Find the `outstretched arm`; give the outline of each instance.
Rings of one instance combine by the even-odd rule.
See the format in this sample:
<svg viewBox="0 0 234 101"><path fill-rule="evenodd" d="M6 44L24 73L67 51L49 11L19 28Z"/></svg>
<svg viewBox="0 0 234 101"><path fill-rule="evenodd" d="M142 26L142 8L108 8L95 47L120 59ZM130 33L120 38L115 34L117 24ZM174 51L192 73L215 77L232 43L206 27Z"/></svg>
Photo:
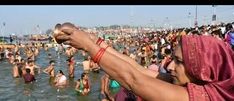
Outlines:
<svg viewBox="0 0 234 101"><path fill-rule="evenodd" d="M129 90L131 90L136 94L141 97L145 100L150 101L188 101L188 94L185 88L180 86L175 85L156 79L149 76L141 72L133 65L128 62L124 61L124 59L120 59L120 58L107 51L106 50L100 60L99 64L105 72L120 83L121 85ZM64 26L62 29L63 32L67 34L61 35L57 37L58 40L62 40L66 42L65 43L70 45L78 49L83 49L85 50L93 57L97 54L100 49L101 48L97 45L89 38L88 33L71 28L73 27L68 27Z"/></svg>

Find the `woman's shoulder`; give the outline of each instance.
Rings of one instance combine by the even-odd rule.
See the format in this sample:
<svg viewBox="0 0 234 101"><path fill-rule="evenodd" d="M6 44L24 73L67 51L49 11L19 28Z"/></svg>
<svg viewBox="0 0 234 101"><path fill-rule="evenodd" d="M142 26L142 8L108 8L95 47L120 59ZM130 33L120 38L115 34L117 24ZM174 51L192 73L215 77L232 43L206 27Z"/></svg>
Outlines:
<svg viewBox="0 0 234 101"><path fill-rule="evenodd" d="M205 87L201 85L197 85L192 83L188 83L187 86L188 93L189 95L189 99L195 101L210 101L208 94L205 89Z"/></svg>

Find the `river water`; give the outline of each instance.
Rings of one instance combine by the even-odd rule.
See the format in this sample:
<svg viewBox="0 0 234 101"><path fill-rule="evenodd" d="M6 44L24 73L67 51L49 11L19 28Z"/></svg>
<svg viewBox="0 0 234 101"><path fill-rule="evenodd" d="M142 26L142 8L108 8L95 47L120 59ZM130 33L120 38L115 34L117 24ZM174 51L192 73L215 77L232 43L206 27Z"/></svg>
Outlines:
<svg viewBox="0 0 234 101"><path fill-rule="evenodd" d="M79 53L75 55L76 62L78 62L75 67L75 78L73 79L68 79L69 83L67 88L62 89L58 89L54 87L50 84L49 76L46 74L42 72L41 73L36 75L35 78L36 76L37 81L31 84L25 84L23 78L13 78L11 73L12 67L11 63L10 65L7 60L0 61L0 101L100 101L100 79L104 72L100 70L100 73L89 73L89 77L91 84L91 92L86 96L82 96L78 95L74 89L75 85L75 82L80 76L83 71L82 64L79 64L83 61L84 57ZM36 64L42 68L40 69L42 69L46 68L49 64L49 59L47 56L48 53L52 54L53 60L55 60L56 61L55 66L55 70L56 74L59 69L60 69L65 73L66 77L68 77L66 57L64 54L60 55L56 55L56 54L53 48L50 48L48 52L47 52L42 49L41 48L40 53L37 57L36 60ZM118 91L118 87L117 89L111 89L111 93L114 94Z"/></svg>

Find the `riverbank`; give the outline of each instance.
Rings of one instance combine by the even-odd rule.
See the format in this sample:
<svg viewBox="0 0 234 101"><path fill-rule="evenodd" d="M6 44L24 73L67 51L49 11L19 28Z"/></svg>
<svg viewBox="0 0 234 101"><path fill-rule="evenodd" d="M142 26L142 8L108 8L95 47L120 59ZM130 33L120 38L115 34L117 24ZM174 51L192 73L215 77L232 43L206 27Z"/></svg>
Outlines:
<svg viewBox="0 0 234 101"><path fill-rule="evenodd" d="M1 47L8 48L14 48L15 47L14 44L1 44L0 42L0 47L3 48Z"/></svg>

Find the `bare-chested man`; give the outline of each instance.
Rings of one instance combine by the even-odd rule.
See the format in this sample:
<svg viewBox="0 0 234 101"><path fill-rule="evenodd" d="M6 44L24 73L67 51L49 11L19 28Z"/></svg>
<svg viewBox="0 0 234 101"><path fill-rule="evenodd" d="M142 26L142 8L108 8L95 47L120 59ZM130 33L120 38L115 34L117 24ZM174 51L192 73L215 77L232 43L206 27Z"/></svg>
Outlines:
<svg viewBox="0 0 234 101"><path fill-rule="evenodd" d="M31 48L27 47L29 48L26 48L25 53L26 51L26 55L28 59L35 60L35 56L34 53Z"/></svg>
<svg viewBox="0 0 234 101"><path fill-rule="evenodd" d="M85 73L89 73L91 66L91 61L87 58L89 57L85 57L84 61L83 62L83 69Z"/></svg>
<svg viewBox="0 0 234 101"><path fill-rule="evenodd" d="M68 47L67 48L65 52L66 56L69 57L73 56L72 46L71 48L70 46Z"/></svg>
<svg viewBox="0 0 234 101"><path fill-rule="evenodd" d="M12 70L12 74L14 78L19 78L20 77L18 64L19 62L19 60L17 59L15 59L13 65L14 63Z"/></svg>
<svg viewBox="0 0 234 101"><path fill-rule="evenodd" d="M29 60L27 65L26 68L27 70L27 68L30 69L30 74L35 75L35 70L37 70L37 73L40 73L40 67L34 64L35 63L31 60Z"/></svg>
<svg viewBox="0 0 234 101"><path fill-rule="evenodd" d="M38 46L37 48L35 45L34 51L34 55L37 56L38 56L39 52Z"/></svg>
<svg viewBox="0 0 234 101"><path fill-rule="evenodd" d="M99 73L100 67L98 64L93 61L92 60L90 56L88 56L88 59L90 63L90 71L94 72L95 73Z"/></svg>
<svg viewBox="0 0 234 101"><path fill-rule="evenodd" d="M12 53L8 53L8 57L9 63L13 64L15 59L13 54Z"/></svg>
<svg viewBox="0 0 234 101"><path fill-rule="evenodd" d="M70 78L74 78L75 64L75 60L73 56L71 56L68 60L68 70L69 76Z"/></svg>
<svg viewBox="0 0 234 101"><path fill-rule="evenodd" d="M15 55L15 59L19 60L19 62L21 62L21 58L22 59L20 55L17 53Z"/></svg>
<svg viewBox="0 0 234 101"><path fill-rule="evenodd" d="M55 77L54 68L55 64L53 60L52 60L48 63L50 64L47 68L43 70L43 72L48 74L49 75L51 76L49 77Z"/></svg>

